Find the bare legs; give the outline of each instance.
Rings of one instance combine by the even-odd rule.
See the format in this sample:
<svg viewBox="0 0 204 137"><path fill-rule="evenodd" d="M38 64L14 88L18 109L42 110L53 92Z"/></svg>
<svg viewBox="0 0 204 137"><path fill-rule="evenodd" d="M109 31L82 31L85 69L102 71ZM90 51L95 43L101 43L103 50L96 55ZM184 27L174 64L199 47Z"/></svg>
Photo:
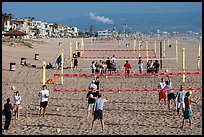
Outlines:
<svg viewBox="0 0 204 137"><path fill-rule="evenodd" d="M44 117L45 113L47 107L43 108L41 105L40 110L40 116L39 114L40 118L42 113L43 117Z"/></svg>
<svg viewBox="0 0 204 137"><path fill-rule="evenodd" d="M20 117L19 113L20 113L19 107L18 105L15 111L15 115L16 119L20 120L19 119L19 115Z"/></svg>
<svg viewBox="0 0 204 137"><path fill-rule="evenodd" d="M91 112L88 110L87 113L87 120L89 117Z"/></svg>
<svg viewBox="0 0 204 137"><path fill-rule="evenodd" d="M192 120L189 119L189 128L192 129ZM181 128L183 128L186 124L185 120L184 118L182 124Z"/></svg>
<svg viewBox="0 0 204 137"><path fill-rule="evenodd" d="M102 119L100 119L102 130L104 130L104 120ZM95 121L94 119L92 122L92 125L91 130L93 130Z"/></svg>

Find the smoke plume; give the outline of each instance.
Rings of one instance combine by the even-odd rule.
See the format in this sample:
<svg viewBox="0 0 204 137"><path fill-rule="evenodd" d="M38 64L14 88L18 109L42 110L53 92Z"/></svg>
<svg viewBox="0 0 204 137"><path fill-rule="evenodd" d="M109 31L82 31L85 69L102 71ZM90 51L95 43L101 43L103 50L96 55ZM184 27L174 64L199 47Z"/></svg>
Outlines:
<svg viewBox="0 0 204 137"><path fill-rule="evenodd" d="M90 12L90 18L100 22L109 24L113 24L113 20L110 19L103 16L96 16L95 13Z"/></svg>

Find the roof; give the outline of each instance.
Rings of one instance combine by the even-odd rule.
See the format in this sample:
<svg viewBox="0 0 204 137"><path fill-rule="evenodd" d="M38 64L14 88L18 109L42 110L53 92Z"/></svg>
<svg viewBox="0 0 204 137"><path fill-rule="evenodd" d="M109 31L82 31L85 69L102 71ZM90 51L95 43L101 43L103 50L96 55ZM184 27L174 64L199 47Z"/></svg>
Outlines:
<svg viewBox="0 0 204 137"><path fill-rule="evenodd" d="M11 20L10 20L10 23L11 25L16 24L21 24L15 21ZM7 20L2 20L2 24L6 23L6 25L8 25L7 22Z"/></svg>
<svg viewBox="0 0 204 137"><path fill-rule="evenodd" d="M6 36L20 36L29 35L25 33L25 32L17 30L12 30L4 34Z"/></svg>

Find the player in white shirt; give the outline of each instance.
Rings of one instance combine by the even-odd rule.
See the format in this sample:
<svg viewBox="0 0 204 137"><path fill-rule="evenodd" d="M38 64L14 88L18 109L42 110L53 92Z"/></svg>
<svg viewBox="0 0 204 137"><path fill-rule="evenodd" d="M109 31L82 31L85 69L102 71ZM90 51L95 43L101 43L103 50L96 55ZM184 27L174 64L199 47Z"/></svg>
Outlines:
<svg viewBox="0 0 204 137"><path fill-rule="evenodd" d="M184 88L182 86L181 84L180 89L177 93L176 95L177 109L177 113L179 116L179 111L181 107L183 114L184 114L185 105L184 100L184 99L186 95L186 91L182 89Z"/></svg>
<svg viewBox="0 0 204 137"><path fill-rule="evenodd" d="M43 109L42 115L43 113L43 118L48 104L49 91L47 90L47 86L45 85L43 85L42 88L39 93L40 99L40 115L41 117L41 112Z"/></svg>
<svg viewBox="0 0 204 137"><path fill-rule="evenodd" d="M19 121L20 111L21 106L20 105L21 101L21 97L18 91L15 91L17 92L13 92L15 93L14 96L14 108L16 119L18 119Z"/></svg>
<svg viewBox="0 0 204 137"><path fill-rule="evenodd" d="M164 103L166 106L166 90L165 92L164 88L166 85L166 84L163 78L161 78L161 82L160 80L158 87L162 90L159 91L159 104L162 98L163 100L164 98Z"/></svg>

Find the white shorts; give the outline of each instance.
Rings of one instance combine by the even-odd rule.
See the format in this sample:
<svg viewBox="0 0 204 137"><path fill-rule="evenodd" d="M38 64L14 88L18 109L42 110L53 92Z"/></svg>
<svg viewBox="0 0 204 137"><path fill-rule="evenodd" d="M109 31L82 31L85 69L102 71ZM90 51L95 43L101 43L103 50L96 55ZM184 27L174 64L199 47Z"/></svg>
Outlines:
<svg viewBox="0 0 204 137"><path fill-rule="evenodd" d="M182 103L178 102L177 107L178 108L185 108L185 106L184 102L180 102Z"/></svg>
<svg viewBox="0 0 204 137"><path fill-rule="evenodd" d="M88 111L93 111L93 109L94 103L92 104L88 104Z"/></svg>

